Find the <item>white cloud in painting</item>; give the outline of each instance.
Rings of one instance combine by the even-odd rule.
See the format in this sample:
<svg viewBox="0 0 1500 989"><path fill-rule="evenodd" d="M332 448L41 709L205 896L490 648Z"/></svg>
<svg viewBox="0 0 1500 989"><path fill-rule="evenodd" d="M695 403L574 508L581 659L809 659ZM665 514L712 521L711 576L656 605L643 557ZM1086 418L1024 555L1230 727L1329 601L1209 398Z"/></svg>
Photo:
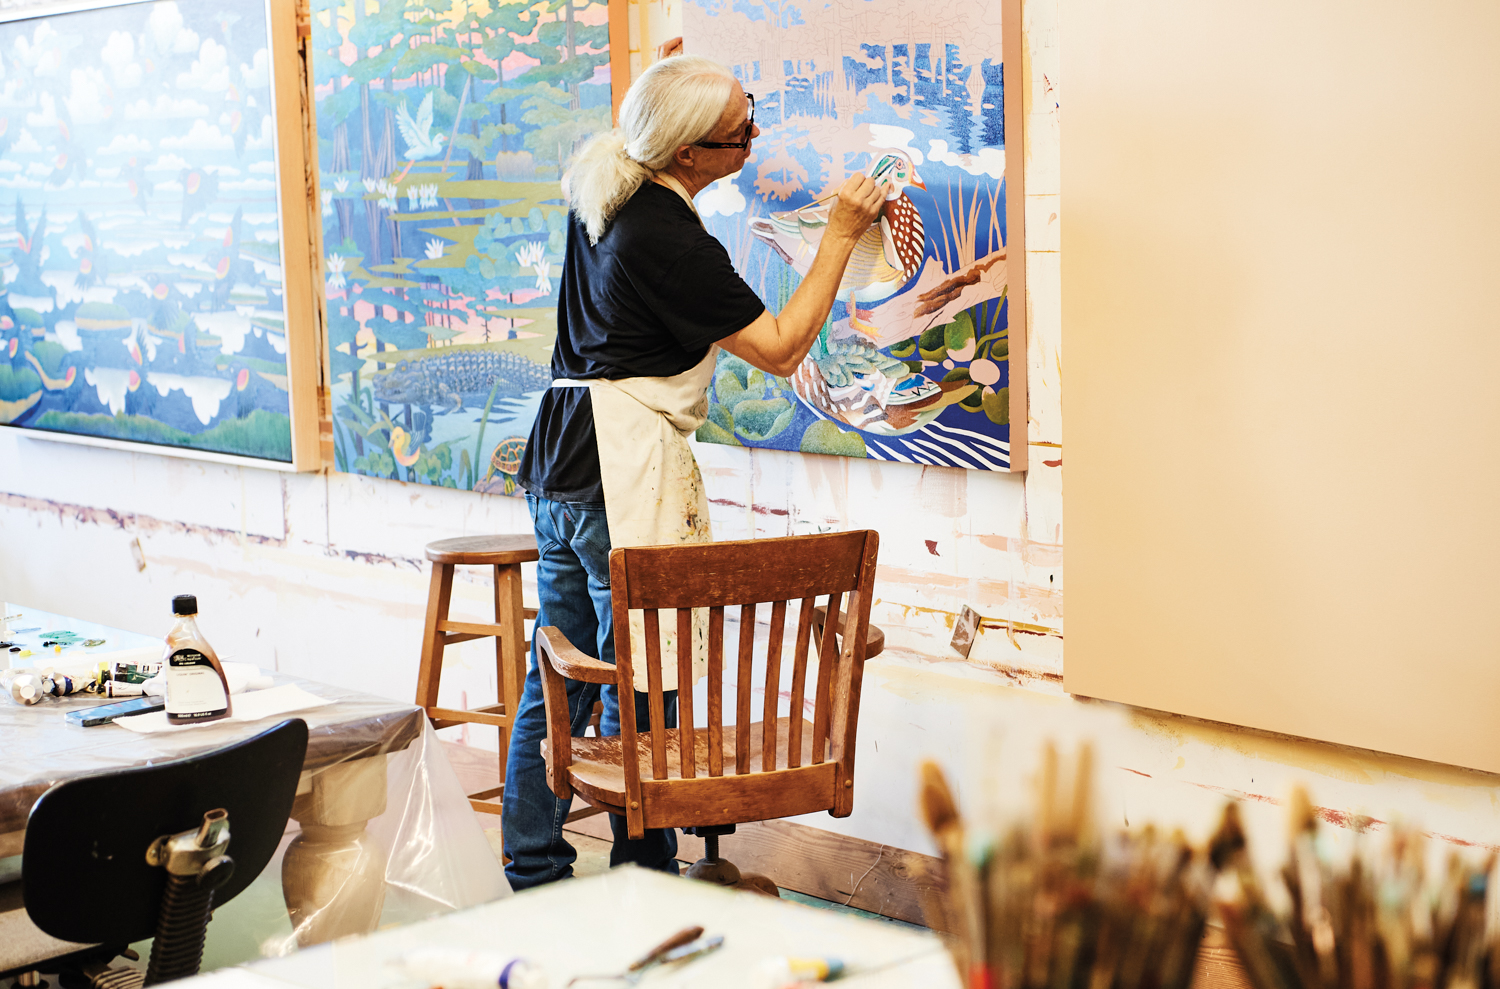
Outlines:
<svg viewBox="0 0 1500 989"><path fill-rule="evenodd" d="M138 120L143 119L154 120L165 118L202 117L208 113L208 107L189 98L178 99L164 94L158 96L154 103L143 99L127 106L124 113L126 120Z"/></svg>
<svg viewBox="0 0 1500 989"><path fill-rule="evenodd" d="M24 34L16 37L14 48L17 58L38 77L54 76L63 66L66 50L77 43L76 39L65 39L45 20L37 24L30 42Z"/></svg>
<svg viewBox="0 0 1500 989"><path fill-rule="evenodd" d="M59 119L56 113L56 103L54 98L50 93L42 92L39 97L38 108L35 112L27 113L26 120L28 126L40 128L54 128L59 124Z"/></svg>
<svg viewBox="0 0 1500 989"><path fill-rule="evenodd" d="M246 142L246 148L253 150L263 150L270 149L273 145L273 136L274 132L271 117L267 115L262 118L259 136L251 135Z"/></svg>
<svg viewBox="0 0 1500 989"><path fill-rule="evenodd" d="M9 79L0 91L0 107L13 108L28 108L36 105L36 95L18 79Z"/></svg>
<svg viewBox="0 0 1500 989"><path fill-rule="evenodd" d="M11 148L11 152L35 154L43 152L43 148L28 129L23 128Z"/></svg>
<svg viewBox="0 0 1500 989"><path fill-rule="evenodd" d="M148 152L152 149L151 143L135 134L116 134L110 142L99 149L98 154L138 154ZM99 174L105 174L100 169Z"/></svg>
<svg viewBox="0 0 1500 989"><path fill-rule="evenodd" d="M22 171L22 165L9 159L0 159L0 172L11 172Z"/></svg>
<svg viewBox="0 0 1500 989"><path fill-rule="evenodd" d="M218 127L207 123L203 119L194 120L191 128L186 135L163 137L159 142L162 149L229 150L233 150L234 143L231 137L221 132Z"/></svg>
<svg viewBox="0 0 1500 989"><path fill-rule="evenodd" d="M100 123L112 116L113 107L107 100L108 85L103 72L93 66L72 70L70 74L71 93L64 101L75 125L84 125Z"/></svg>
<svg viewBox="0 0 1500 989"><path fill-rule="evenodd" d="M166 0L155 5L147 23L148 30L160 50L177 54L188 54L199 50L199 36L193 31L185 27L181 13L175 0Z"/></svg>
<svg viewBox="0 0 1500 989"><path fill-rule="evenodd" d="M26 174L34 176L45 176L51 173L52 169L50 165L38 162L31 162L26 169Z"/></svg>
<svg viewBox="0 0 1500 989"><path fill-rule="evenodd" d="M210 92L223 92L229 88L229 69L227 59L227 48L210 38L206 38L202 43L198 59L193 62L189 72L178 74L176 84L179 89Z"/></svg>
<svg viewBox="0 0 1500 989"><path fill-rule="evenodd" d="M274 180L255 178L250 178L242 180L230 181L220 183L220 188L226 190L239 190L262 191L274 190L276 186Z"/></svg>
<svg viewBox="0 0 1500 989"><path fill-rule="evenodd" d="M156 162L145 167L147 171L170 171L175 172L188 167L188 161L174 154L164 154L159 157ZM164 188L160 184L157 188Z"/></svg>
<svg viewBox="0 0 1500 989"><path fill-rule="evenodd" d="M135 61L135 39L130 33L122 31L112 31L101 51L101 60L110 69L115 85L121 88L132 88L140 84L142 77L142 66Z"/></svg>
<svg viewBox="0 0 1500 989"><path fill-rule="evenodd" d="M947 142L940 140L930 140L930 156L933 160L950 166L959 168L975 176L983 174L997 180L1004 178L1005 153L1003 149L981 148L978 154L960 154L949 152Z"/></svg>
<svg viewBox="0 0 1500 989"><path fill-rule="evenodd" d="M275 168L274 162L267 160L255 162L249 166L250 173L270 174L275 172Z"/></svg>
<svg viewBox="0 0 1500 989"><path fill-rule="evenodd" d="M914 165L921 165L924 160L923 153L910 144L915 135L913 131L898 126L878 124L870 124L869 128L872 138L869 146L883 150L898 150L906 154Z"/></svg>
<svg viewBox="0 0 1500 989"><path fill-rule="evenodd" d="M735 179L740 173L717 180L699 194L697 201L698 207L702 215L707 216L718 214L728 216L737 215L746 209L746 199L735 183Z"/></svg>
<svg viewBox="0 0 1500 989"><path fill-rule="evenodd" d="M221 352L225 354L239 353L243 349L245 338L252 329L250 318L236 311L222 312L200 313L194 316L195 321L207 332L221 338L222 343Z"/></svg>
<svg viewBox="0 0 1500 989"><path fill-rule="evenodd" d="M108 407L111 415L119 415L125 409L125 401L128 390L130 371L123 368L94 367L84 369L85 382L96 389L100 403Z"/></svg>
<svg viewBox="0 0 1500 989"><path fill-rule="evenodd" d="M82 350L82 342L75 322L71 320L58 320L54 325L49 337L55 337L54 342L61 344L67 351L77 352Z"/></svg>
<svg viewBox="0 0 1500 989"><path fill-rule="evenodd" d="M255 53L250 64L241 63L240 68L245 87L249 89L264 89L270 86L269 65L269 57L267 48L260 48Z"/></svg>
<svg viewBox="0 0 1500 989"><path fill-rule="evenodd" d="M0 187L12 189L35 189L40 188L44 185L41 181L27 178L22 175L8 176L10 177L0 176Z"/></svg>
<svg viewBox="0 0 1500 989"><path fill-rule="evenodd" d="M233 382L227 379L197 376L189 377L152 371L147 373L147 380L164 398L173 390L182 390L191 400L195 415L205 426L217 415L222 401L229 395Z"/></svg>

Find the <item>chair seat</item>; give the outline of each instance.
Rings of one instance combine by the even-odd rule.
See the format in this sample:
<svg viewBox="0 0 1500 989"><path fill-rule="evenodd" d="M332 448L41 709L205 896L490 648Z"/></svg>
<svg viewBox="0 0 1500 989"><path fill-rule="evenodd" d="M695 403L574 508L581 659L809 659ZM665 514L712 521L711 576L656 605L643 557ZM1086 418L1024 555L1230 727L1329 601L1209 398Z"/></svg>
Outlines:
<svg viewBox="0 0 1500 989"><path fill-rule="evenodd" d="M626 800L623 761L623 739L619 736L573 738L569 775L575 790L589 800L613 808L623 808ZM680 779L681 732L677 729L668 729L667 736L668 779ZM726 777L734 777L737 728L727 724L723 730L723 770ZM763 722L755 722L750 727L750 768L752 772L762 772ZM695 730L695 761L698 777L709 777L707 730L701 727ZM784 769L788 763L790 718L779 718L777 722L777 744L776 767ZM800 766L811 765L813 752L813 724L803 719ZM642 767L648 771L651 764L651 733L638 732L636 741ZM548 752L549 739L541 742L544 758ZM828 757L825 743L825 762Z"/></svg>
<svg viewBox="0 0 1500 989"><path fill-rule="evenodd" d="M540 558L533 533L519 534L468 536L443 539L428 543L425 548L426 558L435 563L446 564L503 566L536 561Z"/></svg>
<svg viewBox="0 0 1500 989"><path fill-rule="evenodd" d="M91 947L90 945L61 940L48 935L32 923L24 908L20 881L0 883L0 972L29 968Z"/></svg>

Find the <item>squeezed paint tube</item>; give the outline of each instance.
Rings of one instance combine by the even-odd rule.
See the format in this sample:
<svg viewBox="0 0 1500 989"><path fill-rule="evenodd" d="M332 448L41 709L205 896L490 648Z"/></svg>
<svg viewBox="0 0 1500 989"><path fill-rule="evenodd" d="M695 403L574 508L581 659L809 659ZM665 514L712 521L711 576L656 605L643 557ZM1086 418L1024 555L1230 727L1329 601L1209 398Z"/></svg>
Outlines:
<svg viewBox="0 0 1500 989"><path fill-rule="evenodd" d="M390 962L405 974L430 986L450 989L548 989L550 983L545 972L533 963L521 958L508 958L498 954L451 949L431 948L414 951Z"/></svg>
<svg viewBox="0 0 1500 989"><path fill-rule="evenodd" d="M44 692L52 696L59 697L85 692L91 682L48 669L41 674L41 681Z"/></svg>
<svg viewBox="0 0 1500 989"><path fill-rule="evenodd" d="M840 978L844 971L844 963L839 959L831 958L775 957L764 960L759 967L760 980L757 984L760 989L793 989L816 982L825 982Z"/></svg>
<svg viewBox="0 0 1500 989"><path fill-rule="evenodd" d="M0 688L7 692L16 703L29 706L40 702L43 695L42 685L35 669L23 667L0 671Z"/></svg>

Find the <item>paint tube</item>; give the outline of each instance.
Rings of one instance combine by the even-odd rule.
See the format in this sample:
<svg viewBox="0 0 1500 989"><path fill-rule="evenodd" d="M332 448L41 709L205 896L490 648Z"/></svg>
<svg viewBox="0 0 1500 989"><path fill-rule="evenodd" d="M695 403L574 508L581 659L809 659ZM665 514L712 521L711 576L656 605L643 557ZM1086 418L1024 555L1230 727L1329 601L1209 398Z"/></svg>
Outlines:
<svg viewBox="0 0 1500 989"><path fill-rule="evenodd" d="M141 696L146 693L144 683L133 682L121 680L105 680L102 685L102 693L108 697L130 697Z"/></svg>
<svg viewBox="0 0 1500 989"><path fill-rule="evenodd" d="M27 706L39 703L43 695L42 687L36 670L28 667L19 667L0 672L0 689L9 694L14 702Z"/></svg>
<svg viewBox="0 0 1500 989"><path fill-rule="evenodd" d="M41 680L44 693L57 697L67 696L72 694L85 692L92 681L82 679L48 669L42 673Z"/></svg>
<svg viewBox="0 0 1500 989"><path fill-rule="evenodd" d="M545 973L535 964L520 958L510 958L492 953L435 948L414 951L390 962L408 976L426 985L446 989L547 989L550 983Z"/></svg>
<svg viewBox="0 0 1500 989"><path fill-rule="evenodd" d="M128 663L111 663L109 668L108 679L112 681L122 681L132 684L140 684L156 676L161 670L161 662Z"/></svg>
<svg viewBox="0 0 1500 989"><path fill-rule="evenodd" d="M826 982L840 977L844 970L844 963L839 959L831 958L775 957L764 960L758 969L760 989L793 989L816 982Z"/></svg>

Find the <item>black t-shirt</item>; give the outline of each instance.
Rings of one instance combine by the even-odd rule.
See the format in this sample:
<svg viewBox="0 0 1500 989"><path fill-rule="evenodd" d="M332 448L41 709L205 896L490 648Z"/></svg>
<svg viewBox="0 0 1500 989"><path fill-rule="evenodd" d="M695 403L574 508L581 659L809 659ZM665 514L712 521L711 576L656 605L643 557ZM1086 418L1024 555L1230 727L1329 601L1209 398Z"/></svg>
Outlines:
<svg viewBox="0 0 1500 989"><path fill-rule="evenodd" d="M686 202L672 190L648 180L622 208L597 245L590 245L582 224L570 213L565 259L559 289L556 343L550 369L555 379L671 377L701 363L711 345L753 323L766 308L733 268L725 247L705 230ZM591 400L587 387L550 388L543 397L519 470L518 483L532 494L555 501L603 501Z"/></svg>

